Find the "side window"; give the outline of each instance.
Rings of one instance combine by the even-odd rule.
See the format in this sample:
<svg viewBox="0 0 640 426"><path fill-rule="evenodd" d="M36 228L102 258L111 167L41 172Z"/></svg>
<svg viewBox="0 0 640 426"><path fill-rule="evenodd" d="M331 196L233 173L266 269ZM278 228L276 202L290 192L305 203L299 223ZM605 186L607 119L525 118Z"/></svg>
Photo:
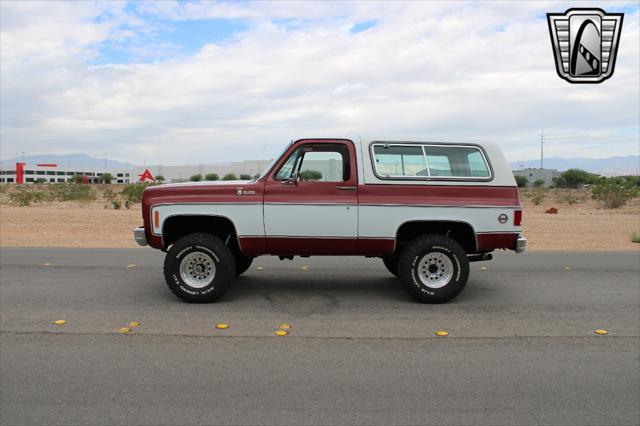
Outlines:
<svg viewBox="0 0 640 426"><path fill-rule="evenodd" d="M460 178L481 179L490 178L491 174L488 164L481 150L476 146L453 145L441 145L417 144L413 145L391 144L373 144L374 167L377 174L383 178L421 177L446 179L451 178L456 179Z"/></svg>
<svg viewBox="0 0 640 426"><path fill-rule="evenodd" d="M343 182L344 178L343 174L344 166L343 156L339 153L334 151L327 152L317 151L313 151L304 153L300 170L300 178L305 181Z"/></svg>
<svg viewBox="0 0 640 426"><path fill-rule="evenodd" d="M377 172L384 176L428 176L428 172L421 146L391 146L375 145L374 152Z"/></svg>

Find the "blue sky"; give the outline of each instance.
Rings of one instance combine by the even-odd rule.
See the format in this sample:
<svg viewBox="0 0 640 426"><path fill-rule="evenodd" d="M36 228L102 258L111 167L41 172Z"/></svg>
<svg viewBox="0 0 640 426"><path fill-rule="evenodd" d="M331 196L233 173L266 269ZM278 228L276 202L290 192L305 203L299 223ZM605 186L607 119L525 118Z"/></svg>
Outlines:
<svg viewBox="0 0 640 426"><path fill-rule="evenodd" d="M23 151L33 154L81 152L125 161L167 164L240 160L274 156L288 140L301 137L375 137L465 141L496 141L512 162L537 157L539 130L544 127L550 142L546 150L549 156L580 156L598 158L614 155L637 155L640 148L640 91L639 2L606 2L606 11L626 13L614 78L600 85L571 85L556 76L545 14L594 4L587 2L406 2L272 1L52 2L0 2L2 24L0 156L7 157Z"/></svg>

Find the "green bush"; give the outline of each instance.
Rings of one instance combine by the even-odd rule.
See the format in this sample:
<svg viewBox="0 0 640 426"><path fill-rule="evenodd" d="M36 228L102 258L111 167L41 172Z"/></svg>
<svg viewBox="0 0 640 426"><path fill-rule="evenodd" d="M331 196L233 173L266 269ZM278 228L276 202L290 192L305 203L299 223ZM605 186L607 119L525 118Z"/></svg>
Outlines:
<svg viewBox="0 0 640 426"><path fill-rule="evenodd" d="M99 179L101 183L107 184L111 184L113 178L111 174L109 173L103 173L100 177Z"/></svg>
<svg viewBox="0 0 640 426"><path fill-rule="evenodd" d="M528 179L526 176L514 175L515 180L518 187L522 188L526 187L527 183L528 183Z"/></svg>
<svg viewBox="0 0 640 426"><path fill-rule="evenodd" d="M164 182L166 180L164 176L162 175L156 175L155 178L156 181L159 182Z"/></svg>
<svg viewBox="0 0 640 426"><path fill-rule="evenodd" d="M248 174L240 174L239 179L242 180L252 180L252 176Z"/></svg>
<svg viewBox="0 0 640 426"><path fill-rule="evenodd" d="M209 173L205 175L205 180L208 181L218 181L219 179L219 175L215 173Z"/></svg>
<svg viewBox="0 0 640 426"><path fill-rule="evenodd" d="M322 179L322 173L318 171L314 170L305 170L301 172L300 173L300 177L305 181L317 181L321 179Z"/></svg>
<svg viewBox="0 0 640 426"><path fill-rule="evenodd" d="M137 182L139 183L128 184L124 185L121 194L125 201L125 206L127 202L132 203L140 203L144 189L153 184L146 182Z"/></svg>
<svg viewBox="0 0 640 426"><path fill-rule="evenodd" d="M541 187L545 184L545 180L543 179L537 179L533 182L533 186L536 188L540 188Z"/></svg>
<svg viewBox="0 0 640 426"><path fill-rule="evenodd" d="M223 181L227 181L238 180L237 176L233 173L229 173L225 175L224 175L222 179Z"/></svg>
<svg viewBox="0 0 640 426"><path fill-rule="evenodd" d="M602 203L605 208L613 209L621 207L627 203L631 199L638 196L640 190L633 183L623 178L600 178L595 184L592 189L592 198Z"/></svg>
<svg viewBox="0 0 640 426"><path fill-rule="evenodd" d="M197 175L192 175L190 178L190 180L194 182L198 182L202 180L202 175L200 174L195 174Z"/></svg>
<svg viewBox="0 0 640 426"><path fill-rule="evenodd" d="M563 187L576 188L581 185L594 183L597 180L598 176L583 170L573 168L575 169L569 169L563 172L557 183L559 187Z"/></svg>
<svg viewBox="0 0 640 426"><path fill-rule="evenodd" d="M640 233L637 232L632 235L631 240L634 243L640 243Z"/></svg>

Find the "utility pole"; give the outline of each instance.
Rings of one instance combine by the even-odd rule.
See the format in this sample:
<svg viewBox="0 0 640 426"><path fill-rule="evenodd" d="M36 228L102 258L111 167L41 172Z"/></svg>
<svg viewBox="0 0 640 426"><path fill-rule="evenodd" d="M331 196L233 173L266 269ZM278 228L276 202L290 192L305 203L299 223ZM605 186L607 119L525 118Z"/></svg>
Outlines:
<svg viewBox="0 0 640 426"><path fill-rule="evenodd" d="M542 127L541 131L540 140L540 169L543 169L543 154L544 136L544 130Z"/></svg>

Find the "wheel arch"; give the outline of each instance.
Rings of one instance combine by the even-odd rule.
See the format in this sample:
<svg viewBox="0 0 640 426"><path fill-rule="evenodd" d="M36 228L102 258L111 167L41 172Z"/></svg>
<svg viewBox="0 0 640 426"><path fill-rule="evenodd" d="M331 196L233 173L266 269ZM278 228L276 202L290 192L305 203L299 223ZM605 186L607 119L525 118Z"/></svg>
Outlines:
<svg viewBox="0 0 640 426"><path fill-rule="evenodd" d="M173 214L164 219L162 226L162 241L163 249L165 250L176 241L180 238L188 234L202 232L214 235L221 239L225 244L231 245L232 249L241 252L240 244L236 227L232 220L223 215L195 214Z"/></svg>
<svg viewBox="0 0 640 426"><path fill-rule="evenodd" d="M440 234L448 236L456 241L462 246L466 253L476 253L478 248L475 229L470 223L462 221L446 220L411 220L402 223L396 230L395 239L395 252L397 253L412 240L420 235L433 234Z"/></svg>

